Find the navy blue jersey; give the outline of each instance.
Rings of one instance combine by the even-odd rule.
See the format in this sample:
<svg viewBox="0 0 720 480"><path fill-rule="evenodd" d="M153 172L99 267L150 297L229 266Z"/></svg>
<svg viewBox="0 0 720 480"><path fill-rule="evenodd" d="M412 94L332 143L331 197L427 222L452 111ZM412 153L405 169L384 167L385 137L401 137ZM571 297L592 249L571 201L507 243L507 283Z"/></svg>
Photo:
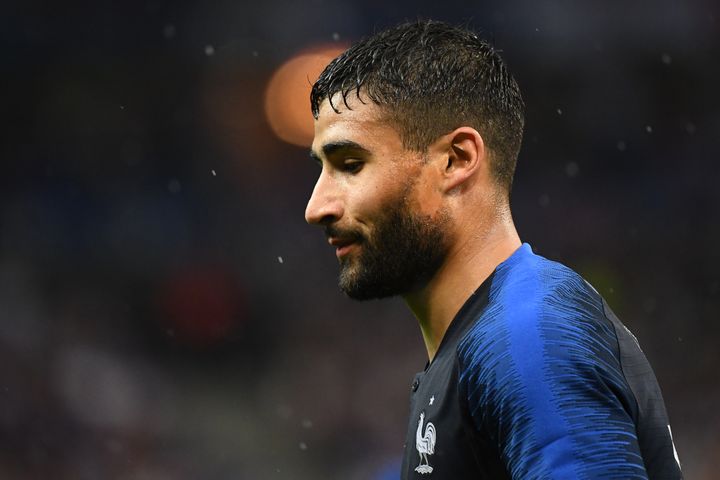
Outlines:
<svg viewBox="0 0 720 480"><path fill-rule="evenodd" d="M448 329L432 362L413 380L410 417L402 469L402 479L654 479L682 479L661 393L654 375L634 336L622 325L599 294L577 274L566 267L534 254L526 243L499 267L463 305Z"/></svg>

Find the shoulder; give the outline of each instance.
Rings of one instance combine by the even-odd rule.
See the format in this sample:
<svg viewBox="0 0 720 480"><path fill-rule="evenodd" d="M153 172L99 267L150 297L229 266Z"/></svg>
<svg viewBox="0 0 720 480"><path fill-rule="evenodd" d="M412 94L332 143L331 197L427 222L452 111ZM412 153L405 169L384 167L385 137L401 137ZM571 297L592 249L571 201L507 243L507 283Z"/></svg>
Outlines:
<svg viewBox="0 0 720 480"><path fill-rule="evenodd" d="M514 478L584 478L589 477L644 478L634 420L636 402L622 372L617 336L613 324L606 314L601 296L575 272L564 266L533 254L528 245L496 269L489 292L488 304L457 346L458 388L469 422L495 445L505 465Z"/></svg>
<svg viewBox="0 0 720 480"><path fill-rule="evenodd" d="M603 315L602 299L595 289L576 272L564 265L535 254L529 251L529 245L526 252L513 262L504 262L498 266L490 291L490 301L503 307L505 315L516 321L524 322L552 317L571 317L580 312ZM536 314L528 317L527 313Z"/></svg>
<svg viewBox="0 0 720 480"><path fill-rule="evenodd" d="M460 343L459 353L465 352L478 342L486 339L489 335L507 340L524 338L531 340L534 334L543 334L535 337L535 341L551 341L556 333L595 334L607 335L612 325L605 315L602 298L593 287L578 274L564 265L534 254L528 245L523 245L520 250L497 268L492 279L487 307L478 317Z"/></svg>
<svg viewBox="0 0 720 480"><path fill-rule="evenodd" d="M490 288L488 305L459 343L457 353L461 374L476 376L475 380L485 381L484 375L495 377L499 371L521 374L526 370L535 370L536 364L542 364L544 369L561 370L571 366L573 371L585 369L596 370L599 366L604 370L618 371L619 359L616 334L612 323L605 314L602 297L578 274L566 266L534 254L528 245L524 246L496 269Z"/></svg>

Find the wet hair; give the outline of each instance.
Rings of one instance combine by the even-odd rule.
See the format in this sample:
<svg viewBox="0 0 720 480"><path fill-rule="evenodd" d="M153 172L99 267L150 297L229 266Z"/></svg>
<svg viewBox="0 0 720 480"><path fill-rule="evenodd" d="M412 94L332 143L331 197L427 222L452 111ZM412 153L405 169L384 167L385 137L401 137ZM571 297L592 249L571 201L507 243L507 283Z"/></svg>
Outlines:
<svg viewBox="0 0 720 480"><path fill-rule="evenodd" d="M471 31L436 21L418 21L402 24L376 34L353 45L328 65L313 86L311 94L311 106L314 117L318 118L321 103L328 98L331 106L338 114L337 102L342 101L347 108L347 98L354 94L361 102L365 97L380 106L387 118L398 131L405 148L423 153L437 138L461 126L471 126L480 133L490 153L491 172L495 180L509 192L522 139L524 120L524 105L518 85L494 47Z"/></svg>

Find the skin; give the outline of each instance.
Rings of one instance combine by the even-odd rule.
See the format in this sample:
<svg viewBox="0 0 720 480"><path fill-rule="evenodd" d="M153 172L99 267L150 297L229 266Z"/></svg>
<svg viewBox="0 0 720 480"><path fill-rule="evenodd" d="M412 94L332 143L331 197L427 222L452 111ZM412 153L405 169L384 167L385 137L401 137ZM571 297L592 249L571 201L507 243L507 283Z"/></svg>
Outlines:
<svg viewBox="0 0 720 480"><path fill-rule="evenodd" d="M311 154L320 162L322 169L305 212L306 222L330 229L329 243L336 248L336 254L346 268L360 268L356 261L363 245L342 236L342 231L357 231L372 239L374 223L390 205L404 194L408 195L408 204L412 211L438 221L444 217L447 252L438 270L429 278L414 284L402 297L419 322L429 359L433 360L449 324L470 295L489 275L521 245L510 211L507 192L494 182L490 174L490 153L478 131L468 126L460 127L435 140L424 153L405 149L397 130L385 120L383 109L361 95L362 101L351 95L346 104L336 96L333 103L340 113L334 111L326 99L320 107Z"/></svg>

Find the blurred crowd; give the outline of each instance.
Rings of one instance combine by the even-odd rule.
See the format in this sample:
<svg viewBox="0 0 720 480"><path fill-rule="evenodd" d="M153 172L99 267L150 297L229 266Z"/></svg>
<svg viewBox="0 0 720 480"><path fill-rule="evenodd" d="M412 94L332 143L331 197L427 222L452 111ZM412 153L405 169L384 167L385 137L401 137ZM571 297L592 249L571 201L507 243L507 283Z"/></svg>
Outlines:
<svg viewBox="0 0 720 480"><path fill-rule="evenodd" d="M517 78L527 103L526 135L517 170L512 203L520 236L544 256L564 262L584 275L606 298L620 318L637 335L660 380L686 478L714 479L713 461L720 453L720 385L718 381L720 329L720 190L720 94L720 9L710 0L642 2L448 2L311 1L308 5L279 0L256 4L225 1L176 3L157 1L73 5L9 2L0 21L3 84L0 195L0 479L39 479L396 479L405 430L410 381L427 361L416 321L399 300L358 303L346 299L336 286L337 264L320 231L304 224L304 208L319 170L303 147L286 144L273 135L263 111L263 95L273 71L298 52L319 45L342 45L402 20L427 17L468 25L497 45Z"/></svg>

